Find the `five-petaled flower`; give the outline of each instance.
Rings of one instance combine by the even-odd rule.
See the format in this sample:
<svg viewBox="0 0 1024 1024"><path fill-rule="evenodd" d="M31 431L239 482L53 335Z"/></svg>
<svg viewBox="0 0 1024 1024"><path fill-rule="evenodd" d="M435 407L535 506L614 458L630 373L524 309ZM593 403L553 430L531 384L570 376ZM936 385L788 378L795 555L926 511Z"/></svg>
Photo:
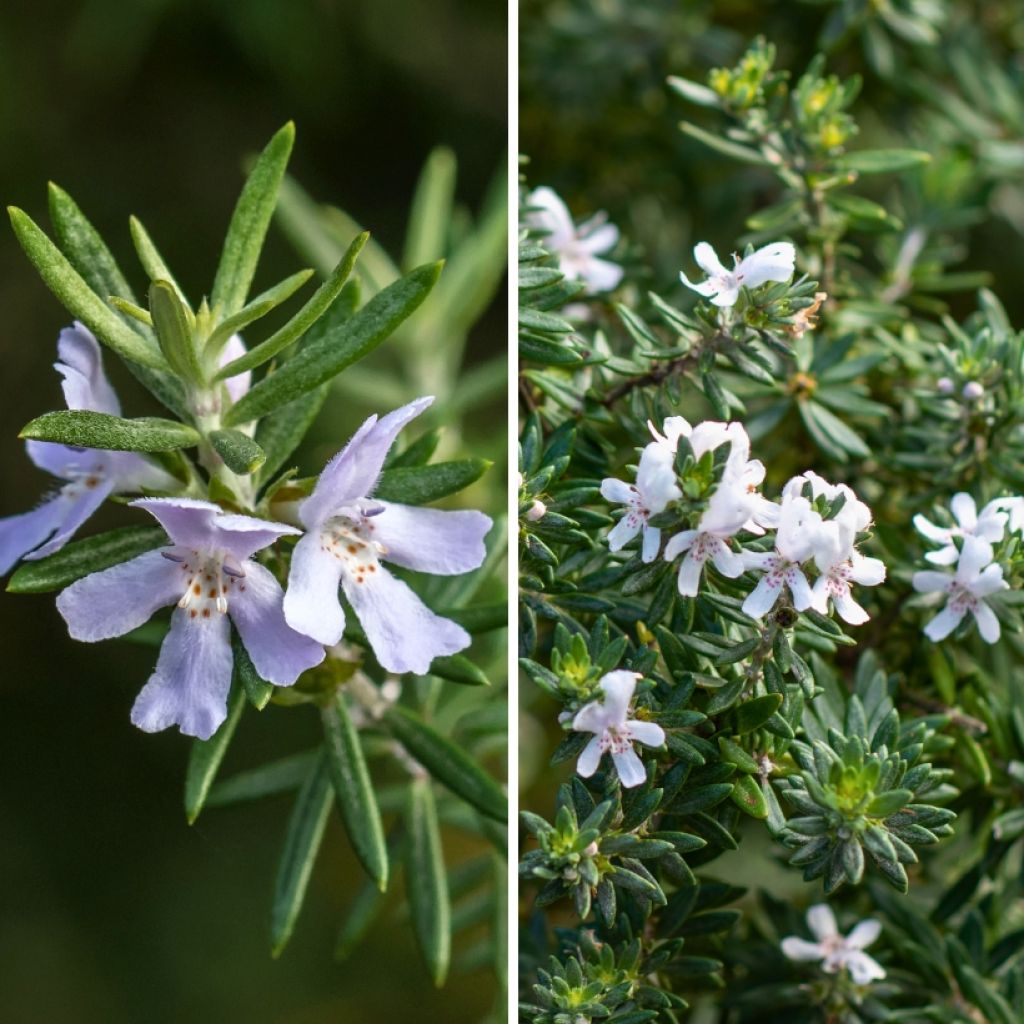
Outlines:
<svg viewBox="0 0 1024 1024"><path fill-rule="evenodd" d="M28 455L37 466L66 482L54 495L31 511L0 520L0 574L5 573L21 558L38 559L60 550L110 494L176 489L178 485L172 476L134 452L104 451L29 440L25 443ZM61 330L58 343L59 362L54 365L63 378L62 386L68 408L120 415L120 404L104 372L99 345L94 336L77 321L73 327Z"/></svg>
<svg viewBox="0 0 1024 1024"><path fill-rule="evenodd" d="M795 961L820 962L825 973L834 974L846 969L856 985L866 985L873 981L885 978L886 973L880 964L863 951L877 939L881 931L881 923L874 919L867 919L858 923L847 936L841 935L833 912L827 904L816 904L809 909L806 916L808 926L817 941L812 942L794 935L782 939L781 947L785 957Z"/></svg>
<svg viewBox="0 0 1024 1024"><path fill-rule="evenodd" d="M281 587L270 571L251 557L283 536L300 532L296 528L239 514L224 513L216 503L184 498L151 498L131 502L151 513L166 530L172 544L75 581L57 597L57 605L74 639L90 642L121 636L142 625L159 609L176 603L154 672L140 693L130 714L134 724L150 733L177 724L183 733L201 738L210 737L226 717L226 703L232 677L231 621L260 676L279 687L293 684L302 672L322 662L325 653L322 645L292 629L284 619Z"/></svg>
<svg viewBox="0 0 1024 1024"><path fill-rule="evenodd" d="M575 225L564 201L550 188L542 187L534 190L528 198L528 205L533 208L525 218L530 227L545 233L544 246L558 258L560 270L568 279L583 281L589 294L612 291L624 277L622 267L598 256L613 249L619 238L619 230L607 221L604 214L597 214L579 225Z"/></svg>
<svg viewBox="0 0 1024 1024"><path fill-rule="evenodd" d="M682 493L676 482L673 450L659 442L652 442L644 448L638 465L635 484L631 485L614 478L605 478L601 484L601 493L604 499L624 505L624 515L607 536L609 547L612 552L618 551L636 535L642 532L642 561L651 563L656 557L660 546L661 530L648 524L650 517L664 511L669 503L680 498Z"/></svg>
<svg viewBox="0 0 1024 1024"><path fill-rule="evenodd" d="M734 266L731 271L723 266L709 242L699 242L694 249L694 258L698 265L707 275L706 280L695 283L690 281L684 272L680 272L680 279L686 286L707 298L715 305L721 307L730 307L735 304L743 287L753 289L770 281L783 282L790 280L794 273L795 249L791 243L783 242L770 243L740 260L734 255Z"/></svg>
<svg viewBox="0 0 1024 1024"><path fill-rule="evenodd" d="M389 672L426 674L434 657L452 654L469 646L470 636L461 626L432 612L407 584L383 568L382 560L410 570L439 575L457 575L479 567L485 558L484 537L493 523L481 511L422 508L382 500L372 497L386 457L401 428L430 405L433 399L425 396L380 418L370 415L340 453L323 470L312 493L298 506L298 517L307 531L294 548L284 605L285 618L291 627L329 647L342 639L346 618L338 596L339 581L380 664Z"/></svg>
<svg viewBox="0 0 1024 1024"><path fill-rule="evenodd" d="M606 753L611 754L615 769L623 786L629 788L642 784L646 779L646 772L640 758L633 748L634 741L653 747L661 746L665 740L664 729L655 723L630 717L630 706L640 674L626 670L617 670L605 674L599 683L604 695L603 701L593 701L582 707L573 718L572 727L574 731L594 733L593 737L584 748L577 761L577 773L586 779L596 772L602 756Z"/></svg>
<svg viewBox="0 0 1024 1024"><path fill-rule="evenodd" d="M954 574L930 570L915 572L912 582L915 590L925 593L944 592L948 595L944 608L924 626L925 635L935 643L947 637L957 628L968 613L972 614L977 624L979 633L985 642L993 644L999 640L1001 633L999 621L986 599L1009 586L1003 577L1003 566L993 562L994 554L992 544L978 536L966 535Z"/></svg>

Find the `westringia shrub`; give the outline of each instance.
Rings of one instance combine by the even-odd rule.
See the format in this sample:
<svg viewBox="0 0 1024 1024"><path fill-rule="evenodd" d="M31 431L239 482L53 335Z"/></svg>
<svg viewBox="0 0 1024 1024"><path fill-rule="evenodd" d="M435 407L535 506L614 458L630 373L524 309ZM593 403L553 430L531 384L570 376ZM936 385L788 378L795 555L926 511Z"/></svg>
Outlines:
<svg viewBox="0 0 1024 1024"><path fill-rule="evenodd" d="M1022 380L1024 340L991 290L977 292L976 309L957 319L937 294L981 283L970 271L949 273L956 223L933 190L949 135L907 145L864 145L858 78L833 75L822 53L798 76L779 69L773 43L756 38L745 52L697 81L673 75L666 88L699 115L681 125L743 196L747 233L716 236L677 253L674 282L646 265L624 222L597 212L578 187L579 218L551 187L522 187L520 224L520 652L532 755L546 739L559 786L549 807L542 763L522 764L531 799L523 813L520 1019L538 1024L705 1022L1021 1021L1024 1017L1024 796L1022 634ZM824 45L863 41L878 74L901 45L936 43L947 23L940 5L885 5L851 21L851 4L825 10ZM935 57L925 53L908 74L925 77ZM588 157L578 153L570 173L586 180ZM622 26L601 26L608 47Z"/></svg>
<svg viewBox="0 0 1024 1024"><path fill-rule="evenodd" d="M140 300L109 250L66 191L50 187L54 241L22 210L10 210L15 235L44 280L74 320L58 340L58 363L67 409L42 414L22 429L30 459L58 480L57 489L32 510L0 521L0 570L15 569L7 589L22 593L52 593L72 638L90 643L125 636L153 647L154 668L131 708L131 722L148 733L175 727L193 739L185 776L184 809L191 824L205 807L295 791L273 894L269 948L279 956L293 932L328 819L337 811L367 881L353 885L336 952L345 957L382 913L394 875L404 867L408 914L430 975L439 986L450 972L453 931L472 935L472 956L460 951L459 968L504 967L504 792L482 762L500 748L505 728L486 671L502 664L485 637L505 625L503 586L493 577L504 556L504 529L481 511L434 506L475 483L490 465L481 457L430 461L443 436L466 333L489 299L501 273L503 217L493 205L479 225L465 221L460 242L448 237L455 160L446 150L431 156L414 203L406 257L400 265L338 210L316 208L284 173L295 135L290 123L277 133L253 165L230 223L211 291L190 303L139 220L131 220L131 235L148 282ZM393 335L395 346L410 345L406 322L422 304L436 335L451 327L428 382L415 366L387 375L390 399L362 390L380 409L359 423L337 400L339 380ZM296 310L260 341L260 320L295 295L315 273L305 269L252 297L250 288L283 181L280 215L298 246L317 250L322 281ZM306 747L224 780L217 773L247 714L282 715L292 710L312 723ZM164 407L163 416L126 417L103 369L111 354L119 357ZM293 455L321 412L336 430L333 455L315 476L299 477ZM89 517L109 498L129 504L137 524L85 537ZM470 837L471 857L452 864L441 840L453 827ZM447 252L461 272L458 298L440 272ZM463 412L488 396L479 386L464 396Z"/></svg>

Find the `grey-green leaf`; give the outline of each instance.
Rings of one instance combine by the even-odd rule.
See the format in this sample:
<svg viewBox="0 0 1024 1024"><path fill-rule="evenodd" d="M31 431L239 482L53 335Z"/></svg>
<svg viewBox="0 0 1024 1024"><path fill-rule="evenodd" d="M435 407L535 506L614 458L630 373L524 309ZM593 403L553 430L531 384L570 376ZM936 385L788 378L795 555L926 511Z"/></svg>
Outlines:
<svg viewBox="0 0 1024 1024"><path fill-rule="evenodd" d="M201 438L192 427L175 421L152 417L128 419L88 410L62 410L44 414L28 423L19 434L20 438L54 442L78 447L108 450L151 452L169 451L195 446Z"/></svg>
<svg viewBox="0 0 1024 1024"><path fill-rule="evenodd" d="M153 369L166 370L167 366L156 345L131 328L102 298L93 291L68 260L30 217L18 208L9 206L8 210L14 231L24 251L52 292L71 314L88 327L98 339L123 358Z"/></svg>
<svg viewBox="0 0 1024 1024"><path fill-rule="evenodd" d="M260 381L229 410L224 425L237 426L258 418L327 382L348 366L363 358L386 338L419 307L435 284L441 271L441 262L412 271L377 294L337 330L309 343L283 366Z"/></svg>
<svg viewBox="0 0 1024 1024"><path fill-rule="evenodd" d="M388 878L388 856L380 814L359 736L352 722L343 698L340 693L331 705L324 707L322 713L328 766L340 812L353 848L363 866L382 892L387 889Z"/></svg>
<svg viewBox="0 0 1024 1024"><path fill-rule="evenodd" d="M218 353L233 335L269 313L289 298L308 281L315 271L304 269L286 278L257 296L236 313L220 322L208 338L204 354L208 360Z"/></svg>
<svg viewBox="0 0 1024 1024"><path fill-rule="evenodd" d="M201 382L203 375L196 347L190 312L186 308L173 284L165 280L153 281L149 289L149 306L161 351L172 369L180 378L191 383Z"/></svg>
<svg viewBox="0 0 1024 1024"><path fill-rule="evenodd" d="M7 590L13 593L42 593L60 590L83 577L121 563L167 543L166 533L158 527L135 526L116 529L96 536L71 542L55 553L37 561L24 561L9 579Z"/></svg>
<svg viewBox="0 0 1024 1024"><path fill-rule="evenodd" d="M238 634L232 631L233 672L234 680L244 691L250 703L258 710L264 710L273 695L273 685L260 676Z"/></svg>
<svg viewBox="0 0 1024 1024"><path fill-rule="evenodd" d="M441 988L446 978L450 961L451 915L450 901L434 797L428 780L419 779L412 782L406 818L408 841L406 848L406 888L416 939L435 985Z"/></svg>
<svg viewBox="0 0 1024 1024"><path fill-rule="evenodd" d="M211 306L226 317L242 309L249 291L269 224L276 204L278 191L294 143L295 129L293 122L288 122L273 137L257 159L244 185L229 226L211 294Z"/></svg>
<svg viewBox="0 0 1024 1024"><path fill-rule="evenodd" d="M416 760L420 762L435 778L482 813L502 823L507 820L507 800L498 783L477 764L466 752L432 728L413 712L401 706L394 706L385 713L385 723L393 734Z"/></svg>
<svg viewBox="0 0 1024 1024"><path fill-rule="evenodd" d="M321 754L298 794L287 827L285 842L276 877L271 916L271 951L275 958L281 954L291 937L297 917L303 903L315 859L321 843L333 800L333 792L324 755Z"/></svg>
<svg viewBox="0 0 1024 1024"><path fill-rule="evenodd" d="M285 324L269 338L243 355L224 366L217 375L217 379L226 379L264 364L300 338L333 304L348 280L359 254L369 237L369 232L364 232L354 239L341 261L305 305Z"/></svg>
<svg viewBox="0 0 1024 1024"><path fill-rule="evenodd" d="M243 475L254 473L265 463L267 457L260 445L246 434L234 429L213 430L209 435L209 441L214 449L228 467L236 474Z"/></svg>
<svg viewBox="0 0 1024 1024"><path fill-rule="evenodd" d="M194 823L200 812L235 731L246 701L244 691L237 685L232 688L228 703L227 718L208 740L194 740L191 748L186 775L184 801L187 820L190 825Z"/></svg>
<svg viewBox="0 0 1024 1024"><path fill-rule="evenodd" d="M413 505L425 504L464 489L479 479L492 463L476 457L419 467L402 467L386 470L382 473L374 492L374 496L384 500Z"/></svg>

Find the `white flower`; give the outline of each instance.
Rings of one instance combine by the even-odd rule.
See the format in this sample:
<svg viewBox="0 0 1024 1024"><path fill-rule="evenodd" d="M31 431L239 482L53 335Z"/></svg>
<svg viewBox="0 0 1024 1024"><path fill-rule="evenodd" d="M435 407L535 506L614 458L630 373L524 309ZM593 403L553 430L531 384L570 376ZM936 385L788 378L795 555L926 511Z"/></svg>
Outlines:
<svg viewBox="0 0 1024 1024"><path fill-rule="evenodd" d="M618 670L605 674L599 684L604 693L604 700L588 703L575 714L572 727L576 731L594 733L593 737L580 754L577 764L577 774L587 779L595 773L603 754L610 752L617 773L623 786L629 788L642 784L647 778L641 759L633 749L634 741L654 748L665 742L664 730L655 723L631 718L628 712L640 674L625 670Z"/></svg>
<svg viewBox="0 0 1024 1024"><path fill-rule="evenodd" d="M809 584L800 566L814 555L822 542L821 531L823 519L803 495L790 493L784 496L780 507L774 552L744 552L741 556L743 568L763 571L764 575L743 603L742 612L756 619L761 618L774 607L784 587L789 587L795 610L803 611L812 606L815 600Z"/></svg>
<svg viewBox="0 0 1024 1024"><path fill-rule="evenodd" d="M546 234L544 245L559 261L560 270L568 278L585 283L587 293L592 294L613 290L622 279L623 271L617 264L598 257L612 249L618 243L619 231L615 226L606 222L605 214L598 214L577 226L573 221L566 204L551 188L543 187L533 190L528 199L528 206L537 208L526 215L526 221L529 226Z"/></svg>
<svg viewBox="0 0 1024 1024"><path fill-rule="evenodd" d="M913 588L921 593L944 592L948 595L946 606L924 628L925 635L934 642L942 641L955 630L969 611L975 617L981 638L991 645L999 640L1001 631L999 621L985 599L998 591L1008 589L1001 565L992 563L993 555L992 544L980 537L969 535L964 538L963 548L954 574L932 571L919 571L913 575Z"/></svg>
<svg viewBox="0 0 1024 1024"><path fill-rule="evenodd" d="M648 426L657 443L675 455L680 438L687 438L694 458L699 461L707 452L715 450L728 441L731 445L730 458L741 448L744 458L749 455L750 442L745 430L741 424L733 422L704 421L693 427L684 417L676 416L665 419L661 433L650 420Z"/></svg>
<svg viewBox="0 0 1024 1024"><path fill-rule="evenodd" d="M830 521L840 523L855 534L865 530L871 525L872 515L868 506L856 496L855 492L847 485L843 483L833 485L812 471L807 471L802 474L791 478L783 489L783 497L802 494L805 486L810 485L811 501L824 497L829 503L834 502L841 494L845 500L839 511Z"/></svg>
<svg viewBox="0 0 1024 1024"><path fill-rule="evenodd" d="M996 499L986 504L979 515L974 497L961 491L954 495L950 503L950 508L957 525L953 527L941 527L921 514L915 515L913 522L918 531L929 540L944 546L926 554L925 558L932 563L942 565L952 565L959 559L959 552L953 538L979 537L993 544L1003 539L1008 516L1005 510L1009 510L1015 521L1019 520L1021 514L1017 509L1024 504L1024 500L1011 498Z"/></svg>
<svg viewBox="0 0 1024 1024"><path fill-rule="evenodd" d="M618 551L636 535L642 532L642 561L652 562L657 555L660 544L661 534L659 529L648 525L649 518L664 510L670 502L681 497L681 492L676 482L673 453L666 447L655 441L645 447L639 462L635 484L631 485L614 478L605 478L601 484L601 494L605 499L625 506L624 515L608 535L609 549L614 552Z"/></svg>
<svg viewBox="0 0 1024 1024"><path fill-rule="evenodd" d="M873 918L859 922L847 936L840 935L834 914L828 904L816 904L809 909L806 916L808 927L818 942L811 942L796 936L785 937L780 945L786 957L795 961L822 961L822 970L832 975L846 968L855 984L865 985L885 977L887 972L863 950L877 939L881 931L881 923Z"/></svg>
<svg viewBox="0 0 1024 1024"><path fill-rule="evenodd" d="M699 242L694 249L694 258L702 270L708 275L704 282L692 283L684 273L680 271L680 280L691 289L708 298L715 306L726 307L735 305L742 287L755 288L769 281L783 282L789 280L794 274L795 248L791 243L783 242L772 243L761 248L739 261L734 254L734 268L728 271L721 263L711 245L706 242Z"/></svg>
<svg viewBox="0 0 1024 1024"><path fill-rule="evenodd" d="M836 519L822 524L820 539L814 557L820 575L812 587L813 607L824 615L828 613L828 601L831 599L839 616L850 625L860 625L869 620L868 614L852 597L851 582L866 586L877 586L886 579L886 567L880 559L860 555L855 546L855 534Z"/></svg>

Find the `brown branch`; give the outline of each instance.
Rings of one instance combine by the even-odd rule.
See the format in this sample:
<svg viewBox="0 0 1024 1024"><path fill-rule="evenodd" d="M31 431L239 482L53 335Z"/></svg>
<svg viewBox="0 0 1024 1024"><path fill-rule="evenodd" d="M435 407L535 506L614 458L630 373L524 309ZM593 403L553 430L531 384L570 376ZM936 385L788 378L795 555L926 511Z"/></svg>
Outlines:
<svg viewBox="0 0 1024 1024"><path fill-rule="evenodd" d="M678 357L666 363L657 364L649 371L643 374L627 378L611 389L601 400L602 406L609 407L636 388L654 384L659 384L668 377L687 368L689 363L696 363L699 353L689 353Z"/></svg>

